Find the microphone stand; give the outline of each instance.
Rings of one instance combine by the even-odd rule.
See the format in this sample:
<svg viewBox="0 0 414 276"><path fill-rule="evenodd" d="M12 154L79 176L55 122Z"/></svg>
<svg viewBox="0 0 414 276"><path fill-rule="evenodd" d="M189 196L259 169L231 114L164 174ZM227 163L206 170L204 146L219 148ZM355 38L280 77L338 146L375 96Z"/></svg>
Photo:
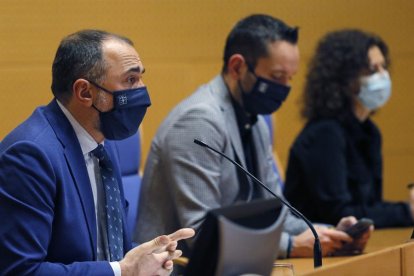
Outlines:
<svg viewBox="0 0 414 276"><path fill-rule="evenodd" d="M205 147L209 149L223 157L235 165L239 169L249 176L254 182L258 184L266 190L272 195L279 200L292 211L292 213L304 220L311 230L315 238L314 247L314 267L316 268L322 266L322 254L320 242L319 237L314 227L310 221L301 213L285 200L273 192L265 185L258 179L238 163L233 160L227 156L223 153L211 147L198 139L194 139L194 143L201 146Z"/></svg>

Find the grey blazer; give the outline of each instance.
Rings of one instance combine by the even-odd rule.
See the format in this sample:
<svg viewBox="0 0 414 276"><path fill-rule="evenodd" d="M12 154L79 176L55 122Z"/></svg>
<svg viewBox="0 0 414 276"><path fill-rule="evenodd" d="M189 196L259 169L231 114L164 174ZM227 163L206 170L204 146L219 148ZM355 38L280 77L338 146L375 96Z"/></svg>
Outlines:
<svg viewBox="0 0 414 276"><path fill-rule="evenodd" d="M145 242L161 234L167 234L183 227L190 227L198 229L207 211L211 209L234 204L239 191L237 171L235 166L217 154L193 143L195 138L205 142L234 159L238 158L245 167L245 159L235 114L229 93L222 77L218 76L207 84L200 87L197 91L174 108L162 124L153 140L143 176L141 196L138 212L138 221L134 236L134 240L139 243ZM264 182L271 190L282 196L281 190L277 182L277 177L272 168L272 150L267 126L261 116L252 129L257 155L258 178ZM285 232L280 243L279 257L285 257L288 244L288 236L299 234L308 228L304 222L289 214L285 224ZM263 190L262 198L271 198L268 192ZM191 246L192 240L186 245Z"/></svg>

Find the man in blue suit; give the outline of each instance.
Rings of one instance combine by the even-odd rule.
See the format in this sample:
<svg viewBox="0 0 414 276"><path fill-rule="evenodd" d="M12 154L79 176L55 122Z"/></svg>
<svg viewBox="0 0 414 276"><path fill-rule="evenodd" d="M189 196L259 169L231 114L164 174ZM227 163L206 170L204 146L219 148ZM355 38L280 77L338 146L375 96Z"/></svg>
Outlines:
<svg viewBox="0 0 414 276"><path fill-rule="evenodd" d="M52 70L52 89L54 98L47 106L37 108L29 118L10 133L0 144L0 216L2 220L0 227L0 274L29 275L169 275L172 270L172 260L182 253L176 249L178 240L191 237L194 233L192 229L181 229L172 234L160 236L131 250L131 239L126 230L126 212L128 207L123 195L118 161L109 140L123 139L135 133L150 103L148 93L142 81L144 66L131 41L124 37L97 30L87 30L75 33L63 39L57 51ZM100 149L103 156L98 155L95 149Z"/></svg>

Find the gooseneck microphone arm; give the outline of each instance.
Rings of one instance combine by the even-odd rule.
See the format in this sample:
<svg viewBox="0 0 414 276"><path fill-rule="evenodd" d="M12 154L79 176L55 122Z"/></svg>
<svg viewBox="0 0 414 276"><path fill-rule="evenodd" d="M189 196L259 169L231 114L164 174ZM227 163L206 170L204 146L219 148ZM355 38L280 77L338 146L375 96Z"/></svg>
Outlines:
<svg viewBox="0 0 414 276"><path fill-rule="evenodd" d="M213 151L226 159L235 165L239 169L249 176L254 182L258 184L266 190L272 195L279 200L286 206L297 216L303 219L308 226L311 230L315 238L314 247L314 268L322 266L322 254L320 242L317 232L312 224L305 216L292 206L285 200L273 192L265 185L258 179L248 171L241 165L227 156L223 153L211 147L198 139L194 139L194 143L201 146L205 147Z"/></svg>

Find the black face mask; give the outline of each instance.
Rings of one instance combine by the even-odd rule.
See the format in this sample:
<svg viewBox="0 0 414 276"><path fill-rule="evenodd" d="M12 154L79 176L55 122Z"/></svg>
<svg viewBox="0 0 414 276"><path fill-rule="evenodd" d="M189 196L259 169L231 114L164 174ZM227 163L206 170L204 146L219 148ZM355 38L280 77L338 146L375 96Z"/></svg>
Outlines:
<svg viewBox="0 0 414 276"><path fill-rule="evenodd" d="M99 112L100 118L101 130L106 139L115 140L121 140L131 136L138 131L139 126L145 115L147 108L151 103L146 87L141 87L130 89L116 91L112 92L94 82L88 81L106 93L112 95L114 104L114 108L111 110L106 112L102 112L93 105L92 106Z"/></svg>
<svg viewBox="0 0 414 276"><path fill-rule="evenodd" d="M290 86L283 85L257 76L252 70L249 71L256 76L256 81L252 89L248 92L243 90L243 89L239 80L239 86L242 93L242 97L244 108L246 111L252 114L270 114L274 112L281 106L282 102L286 99L288 95L290 90Z"/></svg>

